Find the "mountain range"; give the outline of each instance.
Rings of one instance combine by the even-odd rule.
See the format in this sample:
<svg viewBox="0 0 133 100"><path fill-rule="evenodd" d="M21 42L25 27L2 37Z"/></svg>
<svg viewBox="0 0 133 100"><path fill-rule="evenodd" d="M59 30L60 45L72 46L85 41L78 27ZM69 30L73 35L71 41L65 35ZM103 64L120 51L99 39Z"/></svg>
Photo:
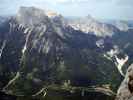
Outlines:
<svg viewBox="0 0 133 100"><path fill-rule="evenodd" d="M35 98L38 100L46 98L48 100L81 100L82 98L94 100L113 100L116 94L118 88L121 82L125 75L126 71L128 67L133 61L133 53L132 55L133 45L132 35L133 29L128 29L124 30L124 31L115 24L100 22L89 16L82 18L72 19L66 18L61 15L51 11L47 11L43 10L33 7L21 7L17 14L1 22L0 27L0 91L9 95L17 96L20 100L24 97L28 100Z"/></svg>

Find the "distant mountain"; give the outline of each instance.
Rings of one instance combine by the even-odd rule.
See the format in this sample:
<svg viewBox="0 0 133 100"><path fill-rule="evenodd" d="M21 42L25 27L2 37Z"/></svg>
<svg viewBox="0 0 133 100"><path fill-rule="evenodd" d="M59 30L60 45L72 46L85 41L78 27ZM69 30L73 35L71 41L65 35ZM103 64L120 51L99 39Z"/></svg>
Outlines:
<svg viewBox="0 0 133 100"><path fill-rule="evenodd" d="M128 22L128 26L132 28L133 30L133 20L129 20Z"/></svg>
<svg viewBox="0 0 133 100"><path fill-rule="evenodd" d="M0 24L4 22L6 19L5 17L0 16Z"/></svg>
<svg viewBox="0 0 133 100"><path fill-rule="evenodd" d="M112 24L122 31L127 31L129 28L128 23L123 21L117 21L113 23Z"/></svg>
<svg viewBox="0 0 133 100"><path fill-rule="evenodd" d="M49 16L47 11L42 10L34 7L21 7L17 14L4 22L0 27L0 87L1 91L10 94L20 97L26 96L35 98L44 99L44 97L49 98L48 100L51 100L51 97L56 96L55 100L59 100L59 98L69 98L66 96L70 96L70 100L77 100L85 95L87 99L95 100L99 97L103 100L104 97L107 100L113 100L116 91L122 80L128 65L133 61L132 50L133 49L132 44L132 30L125 31L121 31L114 26L113 25L101 23L89 17L84 19L78 20L79 19L72 20L64 18L62 15L53 13ZM78 30L75 25L79 25ZM77 99L72 97L80 97Z"/></svg>
<svg viewBox="0 0 133 100"><path fill-rule="evenodd" d="M103 37L110 36L111 36L115 33L119 32L119 29L118 29L114 26L110 24L108 24L102 23L96 20L89 15L90 16L88 16L84 18L80 18L68 20L68 25L69 25L75 29L75 30L79 30L85 33L89 33L94 34L97 36Z"/></svg>
<svg viewBox="0 0 133 100"><path fill-rule="evenodd" d="M133 21L132 20L126 21L128 20L124 21L126 20L102 20L102 22L114 25L115 26L120 30L123 31L128 31L129 29L133 29Z"/></svg>

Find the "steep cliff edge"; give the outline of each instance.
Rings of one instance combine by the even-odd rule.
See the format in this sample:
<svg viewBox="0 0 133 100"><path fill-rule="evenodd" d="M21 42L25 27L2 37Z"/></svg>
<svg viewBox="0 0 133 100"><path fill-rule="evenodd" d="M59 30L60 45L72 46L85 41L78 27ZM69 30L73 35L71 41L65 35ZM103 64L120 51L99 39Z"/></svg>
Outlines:
<svg viewBox="0 0 133 100"><path fill-rule="evenodd" d="M116 100L133 100L133 63L128 69L124 80L118 90Z"/></svg>

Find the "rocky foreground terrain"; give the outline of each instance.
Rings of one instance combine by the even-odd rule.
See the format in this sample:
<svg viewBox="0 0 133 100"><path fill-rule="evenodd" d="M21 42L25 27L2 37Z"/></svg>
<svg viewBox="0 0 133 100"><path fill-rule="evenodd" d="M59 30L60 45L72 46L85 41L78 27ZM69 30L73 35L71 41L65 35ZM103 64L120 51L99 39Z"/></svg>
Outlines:
<svg viewBox="0 0 133 100"><path fill-rule="evenodd" d="M124 80L118 90L118 91L117 95L116 100L133 100L133 94L132 96L133 90L133 63L128 69Z"/></svg>
<svg viewBox="0 0 133 100"><path fill-rule="evenodd" d="M86 24L84 19L77 20L67 19L62 16L58 14L45 11L37 8L31 7L21 7L17 14L0 23L0 83L1 99L4 100L24 100L22 99L29 100L82 100L114 100L116 95L117 90L125 76L126 71L128 67L133 61L133 57L132 50L133 50L132 29L126 31L122 31L116 27L110 24L101 23L91 18L87 18ZM118 93L119 96L119 90Z"/></svg>

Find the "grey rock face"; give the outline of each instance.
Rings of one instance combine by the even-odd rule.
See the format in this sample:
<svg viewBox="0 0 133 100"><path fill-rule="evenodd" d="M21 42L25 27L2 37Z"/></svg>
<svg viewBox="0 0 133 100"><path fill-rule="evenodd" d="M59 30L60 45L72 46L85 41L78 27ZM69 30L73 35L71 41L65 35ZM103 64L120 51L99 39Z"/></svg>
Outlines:
<svg viewBox="0 0 133 100"><path fill-rule="evenodd" d="M119 89L118 88L118 92L117 95L116 100L133 100L133 63L128 69L124 80L121 85Z"/></svg>
<svg viewBox="0 0 133 100"><path fill-rule="evenodd" d="M32 26L36 25L45 24L47 23L48 18L45 13L45 11L34 7L21 7L19 10L18 14L17 12L16 20L21 24L25 26Z"/></svg>
<svg viewBox="0 0 133 100"><path fill-rule="evenodd" d="M120 31L115 27L112 25L107 24L103 23L100 22L89 16L88 17L75 19L69 20L68 21L68 25L75 29L75 30L79 30L87 34L90 33L91 33L99 37L104 37L109 36L110 37L116 33Z"/></svg>

